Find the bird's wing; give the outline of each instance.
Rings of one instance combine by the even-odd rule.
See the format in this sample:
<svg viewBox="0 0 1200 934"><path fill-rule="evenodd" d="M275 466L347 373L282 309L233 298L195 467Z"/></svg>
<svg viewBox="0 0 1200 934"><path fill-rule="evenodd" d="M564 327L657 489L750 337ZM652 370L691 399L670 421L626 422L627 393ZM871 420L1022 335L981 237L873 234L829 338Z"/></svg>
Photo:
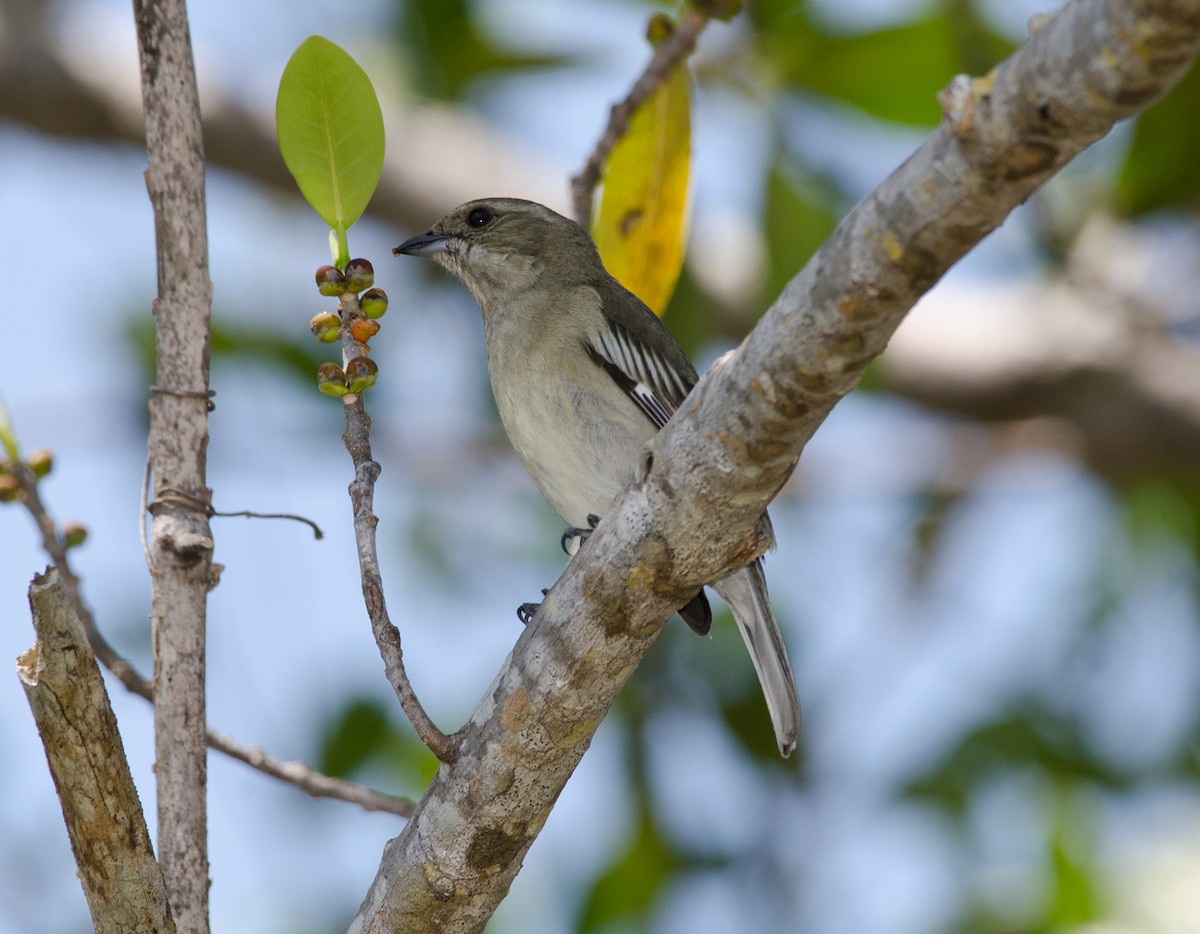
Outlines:
<svg viewBox="0 0 1200 934"><path fill-rule="evenodd" d="M590 358L607 373L658 429L664 427L695 383L694 373L683 371L644 341L638 339L622 324L608 319L608 324L585 341L585 348Z"/></svg>

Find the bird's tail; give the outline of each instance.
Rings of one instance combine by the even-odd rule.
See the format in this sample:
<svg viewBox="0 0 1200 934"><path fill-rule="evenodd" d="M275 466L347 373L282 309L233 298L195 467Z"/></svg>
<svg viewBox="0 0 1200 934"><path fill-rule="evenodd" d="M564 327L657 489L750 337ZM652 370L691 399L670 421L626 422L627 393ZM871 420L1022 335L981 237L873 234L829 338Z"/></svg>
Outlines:
<svg viewBox="0 0 1200 934"><path fill-rule="evenodd" d="M712 585L728 604L744 640L758 677L775 731L781 754L786 758L795 747L799 735L800 711L791 665L778 623L771 608L760 558Z"/></svg>

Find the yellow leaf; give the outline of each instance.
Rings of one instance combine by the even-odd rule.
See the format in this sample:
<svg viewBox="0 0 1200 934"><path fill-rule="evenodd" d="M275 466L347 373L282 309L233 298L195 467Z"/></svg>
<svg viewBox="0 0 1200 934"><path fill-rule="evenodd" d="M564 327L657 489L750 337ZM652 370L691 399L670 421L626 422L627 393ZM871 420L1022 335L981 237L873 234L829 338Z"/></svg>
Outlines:
<svg viewBox="0 0 1200 934"><path fill-rule="evenodd" d="M681 64L631 116L627 131L606 162L603 188L591 231L607 270L659 315L663 313L677 281L683 263L690 154L690 90L687 69Z"/></svg>

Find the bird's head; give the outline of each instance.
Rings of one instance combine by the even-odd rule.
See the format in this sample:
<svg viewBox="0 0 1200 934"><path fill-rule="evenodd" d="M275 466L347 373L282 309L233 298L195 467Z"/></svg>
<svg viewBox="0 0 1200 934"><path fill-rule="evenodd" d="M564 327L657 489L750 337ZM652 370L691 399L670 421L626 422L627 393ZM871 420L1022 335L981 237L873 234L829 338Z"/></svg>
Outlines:
<svg viewBox="0 0 1200 934"><path fill-rule="evenodd" d="M487 198L464 203L436 222L430 230L412 237L395 248L392 253L431 257L465 283L484 310L498 302L504 302L537 284L555 284L583 281L603 270L591 238L578 224L535 202L509 198Z"/></svg>

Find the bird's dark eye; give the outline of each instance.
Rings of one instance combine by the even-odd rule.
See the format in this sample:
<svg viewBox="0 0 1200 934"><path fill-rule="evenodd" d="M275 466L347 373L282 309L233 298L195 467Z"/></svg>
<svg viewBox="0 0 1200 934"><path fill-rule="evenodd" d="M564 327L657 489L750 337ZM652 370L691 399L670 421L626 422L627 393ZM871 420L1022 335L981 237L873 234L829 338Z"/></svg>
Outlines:
<svg viewBox="0 0 1200 934"><path fill-rule="evenodd" d="M484 227L493 219L493 213L487 208L480 207L472 210L468 216L467 222L470 227L477 229Z"/></svg>

